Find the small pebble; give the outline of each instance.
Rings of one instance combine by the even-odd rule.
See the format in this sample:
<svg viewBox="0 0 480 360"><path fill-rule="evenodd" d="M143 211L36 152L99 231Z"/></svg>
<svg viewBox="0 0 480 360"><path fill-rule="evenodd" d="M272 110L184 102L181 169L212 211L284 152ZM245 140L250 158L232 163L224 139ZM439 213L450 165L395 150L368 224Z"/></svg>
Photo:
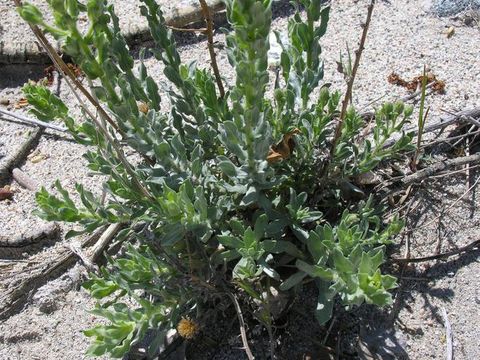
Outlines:
<svg viewBox="0 0 480 360"><path fill-rule="evenodd" d="M7 98L2 97L1 99L0 97L0 105L7 106L10 104L10 100Z"/></svg>

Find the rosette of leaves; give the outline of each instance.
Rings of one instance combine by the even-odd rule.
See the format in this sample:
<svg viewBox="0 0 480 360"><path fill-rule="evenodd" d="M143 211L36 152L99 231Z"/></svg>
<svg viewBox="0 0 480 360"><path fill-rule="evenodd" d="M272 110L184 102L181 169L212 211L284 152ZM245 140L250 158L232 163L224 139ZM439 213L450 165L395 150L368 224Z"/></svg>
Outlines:
<svg viewBox="0 0 480 360"><path fill-rule="evenodd" d="M116 241L124 241L124 248L84 285L99 302L94 312L111 322L84 332L94 340L88 354L122 357L152 329L158 333L149 350L152 357L164 333L188 315L200 319L212 296L227 298L232 291L245 294L260 302L268 301L262 289L274 286L281 290L298 289L306 278L313 278L319 287L317 318L322 324L330 319L333 301L337 297L348 307L366 302L382 306L392 302L388 291L396 285L394 279L379 270L384 258L384 247L402 227L398 220L385 225L371 198L358 204L343 198L342 185L354 185L354 177L372 170L383 161L393 158L410 146L411 134L402 134L393 147L384 146L393 135L400 132L411 111L401 104L386 104L377 111L372 138L362 139L363 121L352 107L349 111L333 158L327 159L341 94L324 87L320 39L325 35L330 9L319 0L300 0L295 14L289 21L286 37L277 36L282 48L277 75L272 85L268 64L269 37L272 17L272 0L226 0L227 16L232 29L227 38L228 59L236 74L235 84L228 84L225 97L217 95L215 79L208 70L182 63L171 31L166 27L161 8L152 0L142 0L141 14L146 17L155 46L147 51L162 63L168 84L162 89L149 74L143 60L146 52L141 50L139 62L135 62L123 37L113 7L103 0L48 0L54 16L54 24L47 23L39 10L28 2L18 9L22 18L58 39L64 51L79 65L89 82L91 93L107 111L96 120L85 110L83 119L75 119L66 105L46 88L30 83L23 90L38 119L63 121L76 141L89 146L85 154L90 169L106 176L103 187L107 195L105 202L77 184L78 202L57 182L57 194L42 190L37 193L38 215L48 220L71 222L80 225L70 236L92 231L101 226L114 223L125 224ZM86 33L77 29L80 14L86 14L90 25ZM129 161L123 152L126 147L134 150L143 161ZM163 100L170 103L169 111L162 112L160 105ZM286 272L284 265L295 265L295 272ZM268 155L275 149L278 155L273 162ZM273 89L273 98L265 96L268 87ZM332 217L331 198L335 205Z"/></svg>

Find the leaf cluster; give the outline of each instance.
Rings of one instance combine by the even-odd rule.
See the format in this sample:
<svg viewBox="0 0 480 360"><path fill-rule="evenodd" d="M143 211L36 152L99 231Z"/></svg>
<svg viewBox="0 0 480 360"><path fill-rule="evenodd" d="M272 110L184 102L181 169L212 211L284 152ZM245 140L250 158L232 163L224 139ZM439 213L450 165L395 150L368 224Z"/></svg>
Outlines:
<svg viewBox="0 0 480 360"><path fill-rule="evenodd" d="M282 291L300 288L305 279L314 279L319 289L317 317L322 325L330 319L334 300L338 297L348 308L365 302L383 306L391 302L390 290L395 287L395 279L380 272L386 245L403 226L397 219L386 225L371 196L358 204L348 201L343 190L345 184L356 189L355 178L374 169L383 161L391 159L410 147L412 134L402 134L392 147L386 147L387 141L401 131L412 110L401 104L384 104L376 113L372 136L363 136L365 123L353 107L348 111L336 151L331 159L328 155L341 94L324 86L320 39L326 34L330 8L318 0L300 0L285 34L275 33L282 50L274 84L268 67L272 13L272 0L226 0L228 20L232 28L227 37L227 55L236 76L235 84L227 84L225 97L217 95L215 79L209 71L181 61L171 30L166 27L161 9L154 0L142 0L141 13L147 19L155 46L147 51L162 63L167 84L159 84L153 79L143 61L146 51L141 51L139 61L135 62L121 33L114 8L103 0L88 0L85 5L77 0L48 0L54 15L54 24L48 24L35 6L26 3L18 10L24 19L54 36L87 76L92 94L111 114L113 123L101 118L106 134L85 111L83 119L74 119L66 105L46 88L31 84L25 86L24 91L38 119L63 121L77 142L90 146L85 155L90 169L106 177L102 185L107 196L105 202L77 184L79 199L78 206L57 181L58 196L43 189L37 193L38 213L43 219L78 223L80 230L72 233L89 232L108 223L125 223L125 229L116 237L125 243L123 250L83 286L100 302L93 312L111 321L84 332L94 340L88 354L121 357L151 329L162 334L177 323L181 316L198 315L206 298L233 291L246 294L256 301L265 302L264 289L273 286ZM113 144L109 133L124 146L134 150L144 161L125 164L124 152ZM287 146L286 157L274 162L268 160L269 153L280 145ZM79 14L87 14L90 28L84 34L78 30ZM169 112L161 111L161 101L169 102ZM272 97L265 96L269 88L274 92ZM291 134L289 142L282 141L287 134Z"/></svg>

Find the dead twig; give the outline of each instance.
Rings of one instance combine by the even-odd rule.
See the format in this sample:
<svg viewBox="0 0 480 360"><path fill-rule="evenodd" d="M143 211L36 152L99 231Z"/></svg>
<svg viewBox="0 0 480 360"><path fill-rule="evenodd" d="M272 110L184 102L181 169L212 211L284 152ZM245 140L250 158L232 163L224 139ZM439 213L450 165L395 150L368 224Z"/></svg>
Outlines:
<svg viewBox="0 0 480 360"><path fill-rule="evenodd" d="M477 168L480 167L480 163L479 165L470 166L467 168L463 168L458 170L445 172L446 173L442 173L435 175L430 176L429 179L436 179L441 178L446 176L450 176L456 174L462 173L468 171L468 170L472 170Z"/></svg>
<svg viewBox="0 0 480 360"><path fill-rule="evenodd" d="M328 339L331 333L333 326L335 323L336 319L336 315L334 315L330 322L329 326L325 335L321 343L323 347L324 346L325 346Z"/></svg>
<svg viewBox="0 0 480 360"><path fill-rule="evenodd" d="M422 94L421 94L419 114L417 125L418 127L417 140L416 149L410 163L411 168L415 173L417 170L417 163L419 155L420 155L422 139L424 132L424 127L428 114L430 107L428 107L424 115L426 92L427 79L426 74L426 66L424 65L423 75L421 85Z"/></svg>
<svg viewBox="0 0 480 360"><path fill-rule="evenodd" d="M439 121L435 122L428 126L423 129L423 133L426 134L438 130L443 130L448 126L456 124L460 122L469 123L475 126L475 123L471 119L475 120L480 117L480 107L461 111L455 114L451 114L450 116L440 117ZM418 130L415 126L411 128L405 129L405 133L413 133L414 136L418 135ZM385 143L384 147L387 148L393 145L398 139L391 139Z"/></svg>
<svg viewBox="0 0 480 360"><path fill-rule="evenodd" d="M205 0L199 0L206 23L207 26L206 31L208 46L209 51L211 60L211 64L217 84L219 91L220 97L224 99L225 92L220 74L217 63L216 58L213 41L213 22L210 10Z"/></svg>
<svg viewBox="0 0 480 360"><path fill-rule="evenodd" d="M80 243L72 243L67 247L79 257L89 270L94 271L98 271L98 267L95 264L98 258L104 250L121 229L125 225L122 223L115 223L110 225L104 232L92 247L88 253L84 252Z"/></svg>
<svg viewBox="0 0 480 360"><path fill-rule="evenodd" d="M437 162L417 172L407 176L391 179L389 180L389 184L400 182L404 185L408 185L422 180L448 168L468 164L472 165L473 164L480 162L480 154L473 154L473 155L449 159Z"/></svg>
<svg viewBox="0 0 480 360"><path fill-rule="evenodd" d="M249 346L246 332L245 327L245 325L241 309L237 299L234 294L233 294L229 292L227 294L231 299L234 305L236 311L240 326L240 331L242 340L244 347L244 349L249 360L253 360L255 358L254 357Z"/></svg>
<svg viewBox="0 0 480 360"><path fill-rule="evenodd" d="M480 248L480 240L476 240L465 246L461 247L457 249L434 255L424 257L414 258L392 258L387 261L390 263L404 264L407 263L416 263L434 260L442 259L461 254L475 249Z"/></svg>
<svg viewBox="0 0 480 360"><path fill-rule="evenodd" d="M92 248L88 257L91 262L94 263L96 262L98 258L102 253L115 236L121 229L125 225L122 223L116 223L110 225L95 244Z"/></svg>
<svg viewBox="0 0 480 360"><path fill-rule="evenodd" d="M434 145L442 143L447 143L451 146L449 147L454 147L455 145L456 144L451 144L449 143L453 140L458 140L462 141L466 136L471 136L480 134L480 130L476 130L474 131L470 131L466 133L459 135L449 137L444 139L440 139L428 142L424 144L422 144L422 148L426 148L430 147L430 148Z"/></svg>
<svg viewBox="0 0 480 360"><path fill-rule="evenodd" d="M81 260L84 265L89 271L94 272L98 270L98 269L95 265L88 257L83 250L80 242L78 241L74 241L69 244L65 247L68 248L74 254L81 259Z"/></svg>
<svg viewBox="0 0 480 360"><path fill-rule="evenodd" d="M446 330L446 339L447 343L446 356L446 360L453 360L453 339L451 327L446 310L444 307L441 308L442 312L442 316L444 321L444 325Z"/></svg>
<svg viewBox="0 0 480 360"><path fill-rule="evenodd" d="M3 109L0 108L0 114L6 115L10 117L14 118L28 124L37 125L41 127L47 128L62 132L67 132L67 129L61 126L60 126L35 119ZM3 119L1 116L0 119ZM7 121L10 119L4 119L7 120Z"/></svg>
<svg viewBox="0 0 480 360"><path fill-rule="evenodd" d="M0 167L0 186L5 182L11 177L11 170L16 167L24 161L30 150L36 146L39 140L43 133L43 128L35 128L29 136L25 142L21 145L17 151L6 159Z"/></svg>
<svg viewBox="0 0 480 360"><path fill-rule="evenodd" d="M368 31L370 24L375 3L375 0L371 0L367 10L367 16L365 24L362 24L363 29L361 38L359 46L355 53L355 58L351 76L350 77L347 84L347 90L343 99L341 111L337 126L336 127L335 132L330 150L330 158L333 158L338 141L340 137L343 126L344 121L353 91L353 86L354 82L360 63L361 56L364 49Z"/></svg>
<svg viewBox="0 0 480 360"><path fill-rule="evenodd" d="M195 33L197 32L202 33L206 33L208 29L204 28L199 28L201 29L193 28L181 28L173 26L166 25L166 27L174 31L181 32L191 32Z"/></svg>
<svg viewBox="0 0 480 360"><path fill-rule="evenodd" d="M55 223L48 223L48 224L39 228L29 233L24 234L12 237L3 235L0 235L0 248L22 248L31 245L39 243L42 239L53 238L59 235L60 230L59 226ZM0 251L0 257L1 255L1 249Z"/></svg>
<svg viewBox="0 0 480 360"><path fill-rule="evenodd" d="M28 278L22 279L18 285L10 288L2 293L0 296L0 319L3 319L9 316L17 310L28 298L30 293L39 287L47 281L47 279L61 271L63 271L72 265L76 262L76 256L70 249L66 249L58 255L59 256L47 263L41 264L32 270ZM96 242L104 231L105 227L102 227L89 237L86 238L82 243L82 248L89 246Z"/></svg>
<svg viewBox="0 0 480 360"><path fill-rule="evenodd" d="M20 185L26 189L30 190L31 191L37 191L39 187L38 183L24 172L17 168L16 168L12 170L12 176L15 181Z"/></svg>

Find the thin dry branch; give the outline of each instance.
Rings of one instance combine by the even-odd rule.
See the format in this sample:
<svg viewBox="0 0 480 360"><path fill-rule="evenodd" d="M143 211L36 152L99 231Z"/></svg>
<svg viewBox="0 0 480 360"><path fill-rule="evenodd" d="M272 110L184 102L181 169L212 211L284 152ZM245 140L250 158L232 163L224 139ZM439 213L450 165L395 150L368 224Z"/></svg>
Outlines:
<svg viewBox="0 0 480 360"><path fill-rule="evenodd" d="M173 26L166 25L167 28L173 30L173 31L182 32L202 33L206 33L208 29L204 28L198 28L200 29L194 28L181 28Z"/></svg>
<svg viewBox="0 0 480 360"><path fill-rule="evenodd" d="M448 116L440 117L439 121L431 124L423 129L424 134L432 132L438 130L443 130L448 126L456 124L460 122L467 123L474 125L478 122L477 118L480 118L480 106L475 108L461 111L455 114L451 114ZM387 148L395 144L398 139L391 139L385 143L384 147ZM405 129L405 132L412 132L415 137L418 133L418 129L415 127L413 128Z"/></svg>
<svg viewBox="0 0 480 360"><path fill-rule="evenodd" d="M102 253L115 236L120 230L124 224L120 223L114 223L116 224L111 224L92 248L90 253L89 258L92 263L95 263L98 258Z"/></svg>
<svg viewBox="0 0 480 360"><path fill-rule="evenodd" d="M476 240L465 246L458 248L459 249L449 251L434 255L424 257L414 258L392 258L387 261L390 263L404 264L407 263L416 263L434 260L443 259L456 255L471 251L480 248L480 240Z"/></svg>
<svg viewBox="0 0 480 360"><path fill-rule="evenodd" d="M81 244L77 243L73 243L68 246L69 249L78 256L89 270L97 272L98 268L95 264L99 257L108 245L115 237L125 224L123 223L115 223L110 225L103 233L100 237L88 252L83 251Z"/></svg>
<svg viewBox="0 0 480 360"><path fill-rule="evenodd" d="M3 109L0 108L0 113L9 116L26 123L34 125L38 125L38 126L51 129L62 132L66 132L67 130L66 128L53 124L52 124L25 116L21 114L19 114ZM0 119L3 119L1 116ZM10 119L4 119L7 120L7 121Z"/></svg>
<svg viewBox="0 0 480 360"><path fill-rule="evenodd" d="M447 347L446 352L446 360L453 360L453 339L451 327L446 310L443 306L441 309L442 311L442 315L446 332Z"/></svg>
<svg viewBox="0 0 480 360"><path fill-rule="evenodd" d="M36 146L40 138L43 133L44 129L40 128L36 128L32 132L27 139L19 148L16 152L5 159L2 166L0 166L0 185L7 181L11 176L11 171L17 166L23 162L31 149Z"/></svg>
<svg viewBox="0 0 480 360"><path fill-rule="evenodd" d="M367 16L365 24L362 24L363 29L359 47L355 52L355 59L354 64L352 69L352 73L348 81L347 88L342 104L341 112L338 123L336 127L335 132L330 151L330 158L332 158L334 154L338 141L340 137L343 126L344 121L353 91L353 86L354 82L360 63L361 56L364 49L368 31L370 24L375 3L375 0L371 0L371 1L367 9Z"/></svg>
<svg viewBox="0 0 480 360"><path fill-rule="evenodd" d="M205 32L207 36L208 47L211 60L211 64L217 84L219 91L220 97L224 99L225 92L220 74L217 63L216 58L213 41L213 22L210 10L205 0L199 0L202 10L203 15L205 19L207 27Z"/></svg>
<svg viewBox="0 0 480 360"><path fill-rule="evenodd" d="M47 279L61 271L63 271L67 268L75 263L76 256L70 249L66 249L58 255L59 256L46 263L39 264L36 268L30 270L30 273L27 278L22 279L17 285L6 290L0 295L0 319L3 319L9 316L19 308L28 299L30 292L36 289L47 281ZM96 241L97 241L104 229L103 227L82 242L82 247L89 246Z"/></svg>
<svg viewBox="0 0 480 360"><path fill-rule="evenodd" d="M474 154L472 155L444 160L435 163L417 172L407 176L400 178L395 179L390 183L400 182L405 185L409 185L416 182L423 180L439 172L451 167L459 166L467 164L474 164L480 162L480 154Z"/></svg>
<svg viewBox="0 0 480 360"><path fill-rule="evenodd" d="M25 173L19 169L17 168L16 168L12 170L12 176L15 181L23 187L31 191L36 191L40 188L37 182Z"/></svg>
<svg viewBox="0 0 480 360"><path fill-rule="evenodd" d="M234 294L230 293L227 293L228 295L231 299L234 305L237 315L239 321L240 327L241 336L244 347L244 349L249 360L253 360L255 358L254 357L249 346L245 328L245 325L243 317L240 306L237 299Z"/></svg>
<svg viewBox="0 0 480 360"><path fill-rule="evenodd" d="M431 225L440 220L443 215L451 209L460 201L471 191L475 188L480 181L480 176L474 183L474 184L469 187L459 198L455 200L452 204L445 208L444 207L438 216L437 216L432 220L420 226L418 226L409 230L407 230L403 233L411 233L420 229L425 228Z"/></svg>
<svg viewBox="0 0 480 360"><path fill-rule="evenodd" d="M58 236L60 232L59 226L55 223L48 223L47 225L41 226L34 230L30 232L23 234L15 236L10 236L0 235L0 256L1 258L2 248L23 248L35 244L39 243L43 239L52 238Z"/></svg>

